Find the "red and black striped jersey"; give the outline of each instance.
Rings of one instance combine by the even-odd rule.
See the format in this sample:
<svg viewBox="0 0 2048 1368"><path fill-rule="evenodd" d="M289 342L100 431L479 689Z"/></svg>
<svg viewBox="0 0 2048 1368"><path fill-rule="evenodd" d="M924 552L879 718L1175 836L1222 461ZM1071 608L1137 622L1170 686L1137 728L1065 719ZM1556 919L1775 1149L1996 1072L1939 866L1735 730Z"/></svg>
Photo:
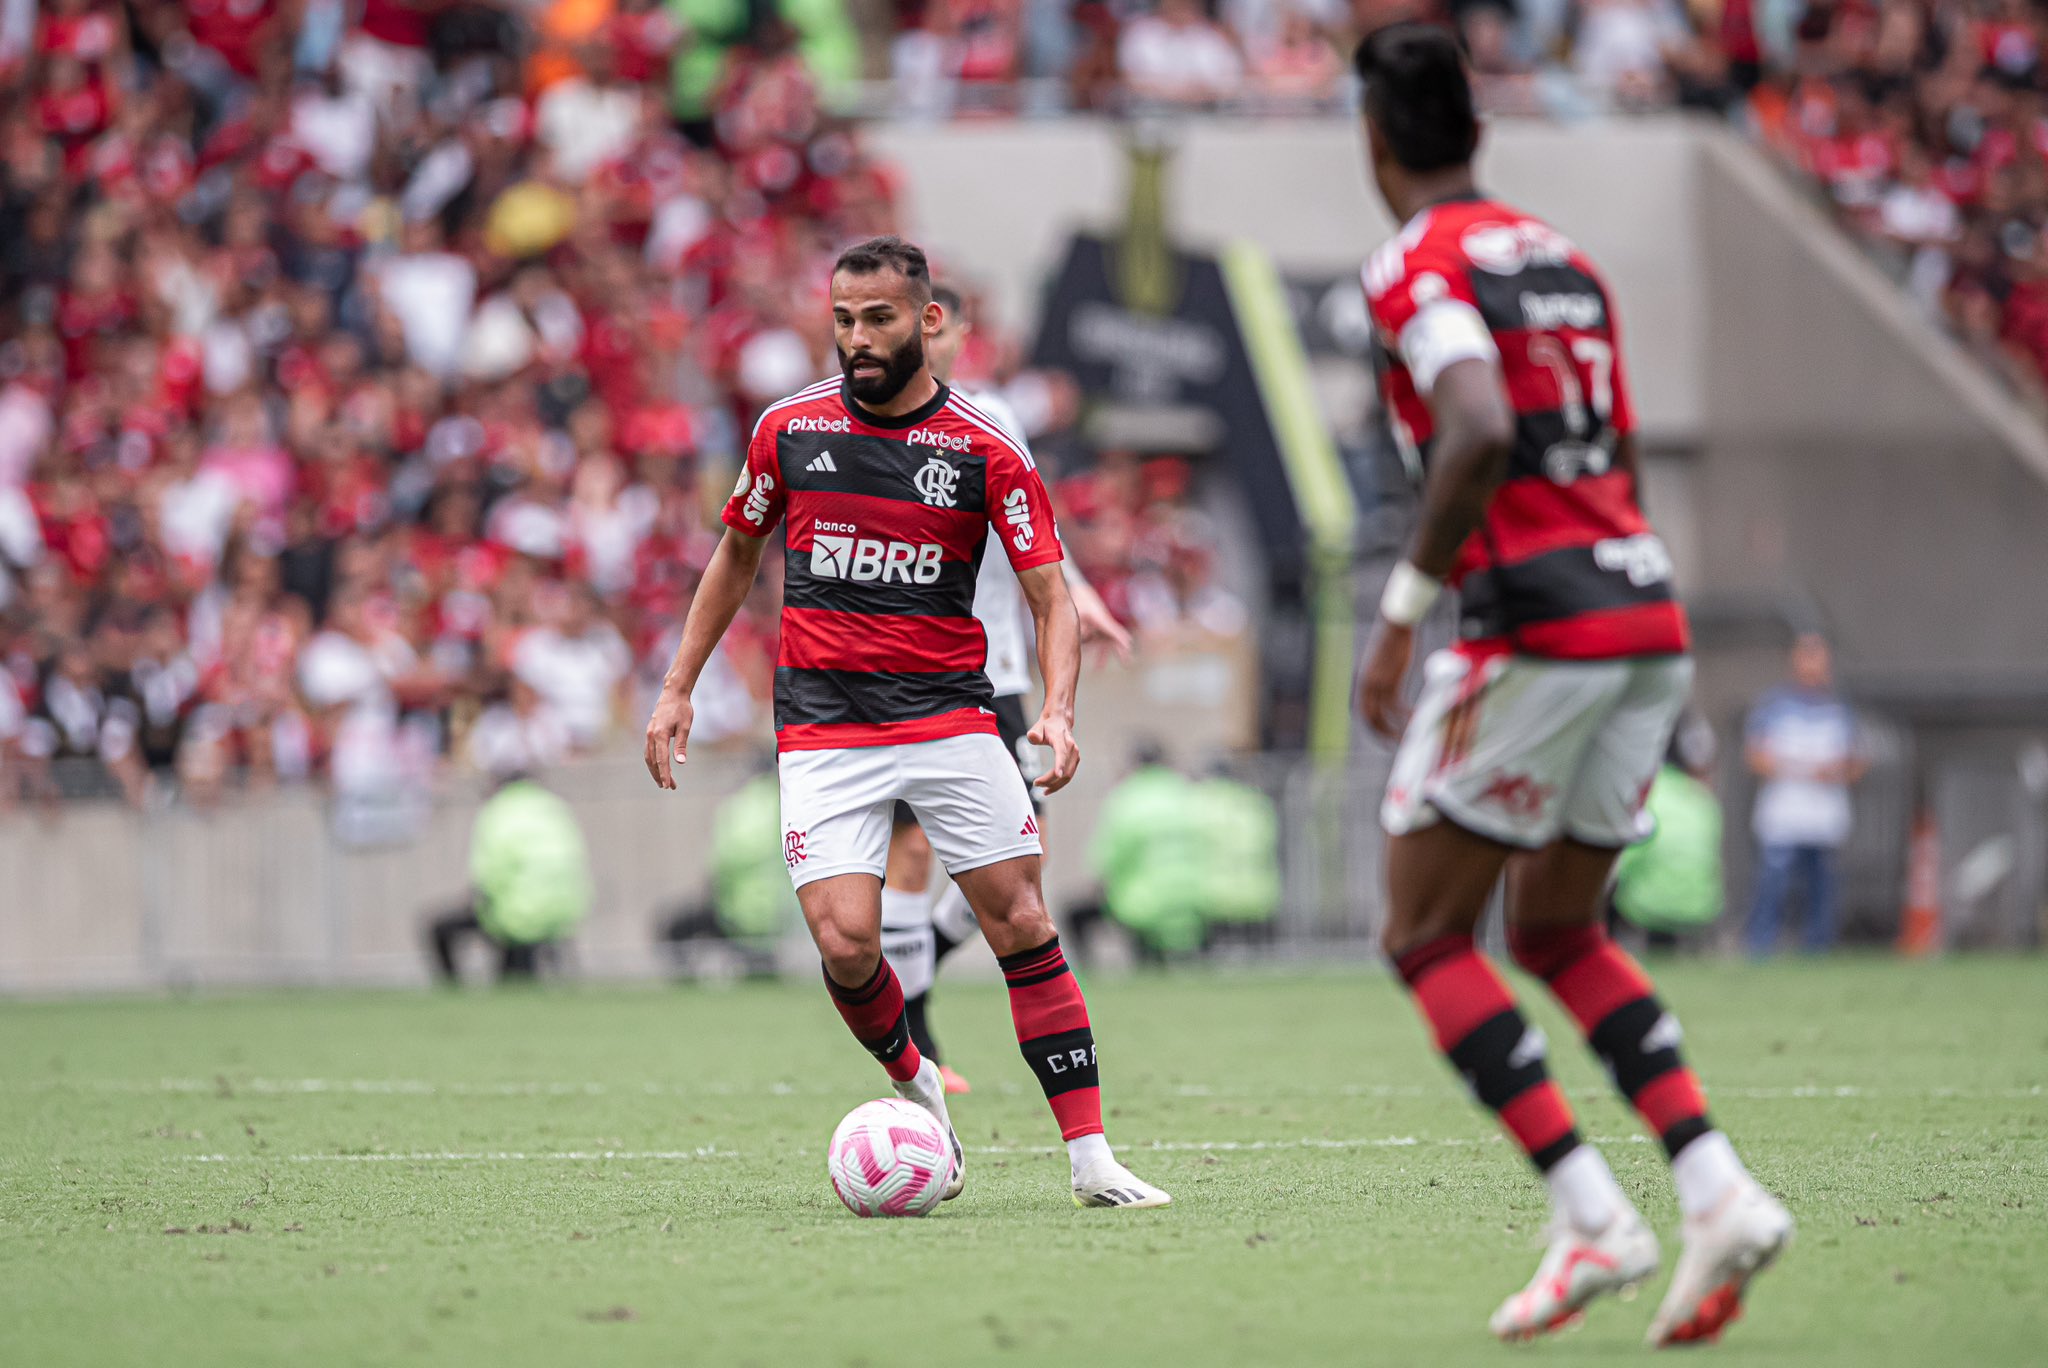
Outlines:
<svg viewBox="0 0 2048 1368"><path fill-rule="evenodd" d="M1460 591L1460 636L1471 650L1505 649L1542 657L1584 659L1679 653L1690 646L1686 619L1671 590L1671 557L1642 514L1633 475L1615 461L1618 441L1635 427L1610 295L1597 270L1569 240L1547 224L1488 198L1443 202L1420 213L1368 261L1362 276L1378 344L1384 400L1397 441L1418 479L1426 468L1434 421L1425 397L1440 371L1459 359L1496 356L1517 423L1507 475L1454 567L1450 583Z"/></svg>
<svg viewBox="0 0 2048 1368"><path fill-rule="evenodd" d="M942 385L930 403L900 418L883 418L857 406L835 379L803 390L763 411L750 441L745 468L722 517L727 526L758 538L786 519L786 574L774 697L779 751L901 744L997 730L985 666L987 637L972 611L977 577L991 527L1016 570L1059 562L1064 556L1045 486L1028 451L973 405Z"/></svg>

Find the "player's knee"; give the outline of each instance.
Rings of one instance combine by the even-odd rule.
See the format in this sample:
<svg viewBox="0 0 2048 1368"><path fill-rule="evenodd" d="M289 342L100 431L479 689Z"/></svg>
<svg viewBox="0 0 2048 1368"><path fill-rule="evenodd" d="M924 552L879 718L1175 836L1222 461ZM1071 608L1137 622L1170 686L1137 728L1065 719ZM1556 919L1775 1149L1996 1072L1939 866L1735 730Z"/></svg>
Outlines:
<svg viewBox="0 0 2048 1368"><path fill-rule="evenodd" d="M879 936L832 923L818 925L814 939L825 968L835 982L850 986L858 985L873 973L880 956Z"/></svg>
<svg viewBox="0 0 2048 1368"><path fill-rule="evenodd" d="M1461 916L1426 911L1409 917L1392 917L1382 929L1380 937L1381 948L1389 961L1397 961L1412 951L1446 937L1471 934L1469 925Z"/></svg>
<svg viewBox="0 0 2048 1368"><path fill-rule="evenodd" d="M1055 936L1055 926L1041 896L1035 890L1027 890L991 908L977 909L987 939L997 954L1014 953L1043 944Z"/></svg>

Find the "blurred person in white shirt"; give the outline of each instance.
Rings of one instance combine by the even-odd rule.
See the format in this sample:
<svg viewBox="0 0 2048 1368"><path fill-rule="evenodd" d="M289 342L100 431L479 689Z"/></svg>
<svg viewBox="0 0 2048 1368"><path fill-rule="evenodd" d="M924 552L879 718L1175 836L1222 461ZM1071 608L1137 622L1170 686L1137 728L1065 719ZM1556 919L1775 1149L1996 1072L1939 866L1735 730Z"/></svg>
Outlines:
<svg viewBox="0 0 2048 1368"><path fill-rule="evenodd" d="M595 749L603 740L625 702L624 690L633 664L630 648L615 627L603 617L601 601L592 586L579 585L551 588L543 625L527 633L513 650L512 667L518 678L527 683L562 721L579 750Z"/></svg>
<svg viewBox="0 0 2048 1368"><path fill-rule="evenodd" d="M1805 884L1806 918L1801 947L1812 954L1832 945L1839 902L1838 853L1850 834L1852 819L1851 789L1869 769L1854 712L1835 690L1831 651L1824 638L1808 632L1795 641L1791 655L1791 681L1766 693L1751 711L1746 725L1745 759L1759 781L1751 824L1760 849L1755 899L1745 934L1751 954L1760 957L1775 950L1785 906L1795 879Z"/></svg>
<svg viewBox="0 0 2048 1368"><path fill-rule="evenodd" d="M1689 35L1680 12L1667 0L1583 0L1572 44L1572 65L1577 76L1588 85L1626 103L1642 104L1655 98L1665 79L1665 48L1683 41Z"/></svg>
<svg viewBox="0 0 2048 1368"><path fill-rule="evenodd" d="M1161 0L1156 12L1130 21L1118 41L1118 68L1131 93L1141 100L1178 106L1198 106L1216 103L1238 93L1244 78L1244 61L1229 33L1206 16L1198 0Z"/></svg>

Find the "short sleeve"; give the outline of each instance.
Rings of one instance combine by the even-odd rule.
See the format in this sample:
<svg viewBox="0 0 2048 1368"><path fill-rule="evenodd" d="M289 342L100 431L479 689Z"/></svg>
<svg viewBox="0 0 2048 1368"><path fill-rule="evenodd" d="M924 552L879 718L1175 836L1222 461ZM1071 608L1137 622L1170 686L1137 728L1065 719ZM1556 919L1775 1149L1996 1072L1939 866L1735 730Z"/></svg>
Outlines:
<svg viewBox="0 0 2048 1368"><path fill-rule="evenodd" d="M987 464L986 491L987 515L995 536L1000 540L1014 569L1019 571L1061 561L1064 555L1047 488L1027 450L1008 441L995 439Z"/></svg>
<svg viewBox="0 0 2048 1368"><path fill-rule="evenodd" d="M1421 312L1436 304L1452 300L1477 310L1477 302L1464 263L1448 252L1431 244L1407 244L1399 237L1376 252L1363 270L1362 281L1370 314L1389 347L1399 347L1402 335Z"/></svg>
<svg viewBox="0 0 2048 1368"><path fill-rule="evenodd" d="M1432 242L1410 242L1399 237L1375 254L1361 276L1369 310L1387 348L1400 358L1413 377L1417 390L1426 397L1443 369L1467 359L1498 360L1498 349L1479 309L1464 262Z"/></svg>
<svg viewBox="0 0 2048 1368"><path fill-rule="evenodd" d="M749 444L746 461L722 515L725 525L749 536L764 537L779 523L785 511L786 497L777 456L778 428L764 419L757 424Z"/></svg>

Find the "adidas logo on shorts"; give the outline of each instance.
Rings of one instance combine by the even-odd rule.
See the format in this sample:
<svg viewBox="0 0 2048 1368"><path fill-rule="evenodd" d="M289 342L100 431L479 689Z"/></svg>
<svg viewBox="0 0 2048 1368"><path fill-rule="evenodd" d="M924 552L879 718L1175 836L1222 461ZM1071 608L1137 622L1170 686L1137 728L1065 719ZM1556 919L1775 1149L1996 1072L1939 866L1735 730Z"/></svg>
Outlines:
<svg viewBox="0 0 2048 1368"><path fill-rule="evenodd" d="M828 450L823 452L806 466L806 470L812 472L837 472L838 468Z"/></svg>

